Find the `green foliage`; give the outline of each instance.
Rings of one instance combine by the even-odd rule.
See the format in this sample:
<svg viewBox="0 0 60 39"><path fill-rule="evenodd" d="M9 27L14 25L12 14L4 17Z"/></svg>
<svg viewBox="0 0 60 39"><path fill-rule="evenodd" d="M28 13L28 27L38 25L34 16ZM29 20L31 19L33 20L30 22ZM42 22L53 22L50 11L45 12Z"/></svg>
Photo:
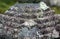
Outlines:
<svg viewBox="0 0 60 39"><path fill-rule="evenodd" d="M51 8L54 10L55 10L56 14L60 14L60 7L56 6Z"/></svg>
<svg viewBox="0 0 60 39"><path fill-rule="evenodd" d="M4 13L8 8L9 10L9 7L13 5L16 1L17 0L0 0L0 13Z"/></svg>

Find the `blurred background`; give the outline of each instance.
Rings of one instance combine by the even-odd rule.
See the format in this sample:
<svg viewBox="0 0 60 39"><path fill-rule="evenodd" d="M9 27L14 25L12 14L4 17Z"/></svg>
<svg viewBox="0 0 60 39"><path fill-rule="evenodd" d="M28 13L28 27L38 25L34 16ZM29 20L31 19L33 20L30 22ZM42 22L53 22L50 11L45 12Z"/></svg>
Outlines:
<svg viewBox="0 0 60 39"><path fill-rule="evenodd" d="M43 1L49 6L53 9L55 10L56 14L60 14L60 0L0 0L0 13L4 14L3 13L7 10L10 8L8 7L10 7L16 3L40 3L38 2Z"/></svg>

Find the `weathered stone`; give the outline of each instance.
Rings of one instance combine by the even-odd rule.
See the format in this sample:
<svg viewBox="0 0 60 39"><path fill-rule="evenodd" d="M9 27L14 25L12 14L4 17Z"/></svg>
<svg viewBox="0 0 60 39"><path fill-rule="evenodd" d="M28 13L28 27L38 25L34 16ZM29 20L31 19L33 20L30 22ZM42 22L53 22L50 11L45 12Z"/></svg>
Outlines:
<svg viewBox="0 0 60 39"><path fill-rule="evenodd" d="M41 6L43 5L41 4L41 6L39 7L39 5L36 4L17 4L11 7L10 9L6 11L5 14L0 14L0 32L1 34L0 35L7 35L7 36L10 36L11 38L13 38L13 39L47 39L52 37L52 38L56 38L59 37L59 34L60 34L60 15L55 14L54 10L51 10L51 8L46 8L46 9L44 9L45 7L43 6L43 10L42 9L40 9L40 7L42 8ZM44 4L47 7L46 5ZM12 37L11 37L12 36Z"/></svg>

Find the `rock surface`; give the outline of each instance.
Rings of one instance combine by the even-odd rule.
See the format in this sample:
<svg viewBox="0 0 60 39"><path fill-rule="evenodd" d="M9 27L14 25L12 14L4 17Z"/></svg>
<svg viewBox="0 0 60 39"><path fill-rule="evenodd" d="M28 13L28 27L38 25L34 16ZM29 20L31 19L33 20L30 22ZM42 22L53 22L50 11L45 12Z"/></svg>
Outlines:
<svg viewBox="0 0 60 39"><path fill-rule="evenodd" d="M10 38L11 39L45 39L54 38L58 38L60 35L60 15L55 14L54 10L51 10L49 7L47 10L43 10L43 12L40 11L42 10L37 9L40 7L35 5L37 4L27 4L29 5L25 4L17 4L13 6L11 8L5 12L5 14L0 14L0 35L3 37L2 35L5 35L9 37L6 39ZM4 36L4 38L5 38L5 37Z"/></svg>

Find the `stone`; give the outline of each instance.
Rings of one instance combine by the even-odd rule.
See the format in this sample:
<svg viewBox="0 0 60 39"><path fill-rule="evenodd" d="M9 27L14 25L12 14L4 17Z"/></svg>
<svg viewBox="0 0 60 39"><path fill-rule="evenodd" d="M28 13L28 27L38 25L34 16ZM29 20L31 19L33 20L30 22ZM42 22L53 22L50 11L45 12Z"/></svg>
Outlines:
<svg viewBox="0 0 60 39"><path fill-rule="evenodd" d="M33 20L29 20L23 23L23 24L28 27L36 25L37 23L36 24ZM32 25L32 23L33 23L33 24Z"/></svg>
<svg viewBox="0 0 60 39"><path fill-rule="evenodd" d="M49 8L44 2L40 2L40 9L45 10Z"/></svg>
<svg viewBox="0 0 60 39"><path fill-rule="evenodd" d="M52 37L57 38L59 37L59 32L54 29L52 35Z"/></svg>
<svg viewBox="0 0 60 39"><path fill-rule="evenodd" d="M6 11L5 14L0 14L0 32L1 34L0 34L2 36L2 35L7 35L9 37L9 39L47 39L52 37L52 38L58 38L60 33L60 15L56 14L55 13L54 10L53 10L43 2L41 2L37 4L34 4L32 3L31 5L30 3L27 4L27 3L24 3L24 4L16 4L14 6L10 7L10 9ZM42 9L44 9L42 10ZM40 5L39 4L40 4ZM8 38L7 38L8 39Z"/></svg>

